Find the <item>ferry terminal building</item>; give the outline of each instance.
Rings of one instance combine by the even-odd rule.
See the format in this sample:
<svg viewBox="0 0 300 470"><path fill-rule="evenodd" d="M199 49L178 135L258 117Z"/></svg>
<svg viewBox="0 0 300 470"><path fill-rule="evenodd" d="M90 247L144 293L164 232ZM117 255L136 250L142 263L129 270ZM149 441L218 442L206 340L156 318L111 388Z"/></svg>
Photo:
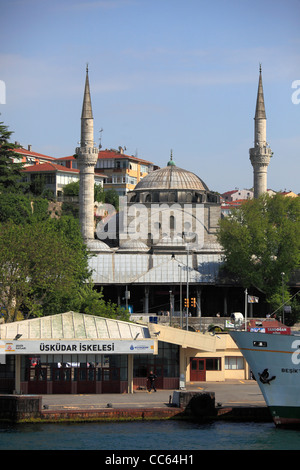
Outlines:
<svg viewBox="0 0 300 470"><path fill-rule="evenodd" d="M187 381L220 380L227 378L245 378L246 370L244 359L227 333L222 337L188 331L152 323L142 324L121 321L73 312L66 313L0 325L0 393L45 394L71 394L132 393L137 389L146 389L148 373L153 370L157 376L156 385L157 389L175 389L184 388ZM226 367L229 363L234 367Z"/></svg>

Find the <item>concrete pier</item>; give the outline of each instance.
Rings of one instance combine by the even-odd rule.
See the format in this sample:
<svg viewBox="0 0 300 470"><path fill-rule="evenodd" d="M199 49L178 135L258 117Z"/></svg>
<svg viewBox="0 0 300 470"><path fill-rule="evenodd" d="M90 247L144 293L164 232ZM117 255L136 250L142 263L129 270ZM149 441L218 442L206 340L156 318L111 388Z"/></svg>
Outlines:
<svg viewBox="0 0 300 470"><path fill-rule="evenodd" d="M183 419L187 420L194 419L199 420L203 419L241 421L272 422L271 416L256 381L231 381L227 383L219 382L210 383L206 382L195 383L186 390L158 390L157 392L137 391L132 394L90 394L76 395L71 394L59 395L0 395L0 421L27 422L74 422L107 421Z"/></svg>
<svg viewBox="0 0 300 470"><path fill-rule="evenodd" d="M26 421L34 419L40 418L41 414L42 404L42 397L35 395L0 395L0 421L6 421L17 422Z"/></svg>

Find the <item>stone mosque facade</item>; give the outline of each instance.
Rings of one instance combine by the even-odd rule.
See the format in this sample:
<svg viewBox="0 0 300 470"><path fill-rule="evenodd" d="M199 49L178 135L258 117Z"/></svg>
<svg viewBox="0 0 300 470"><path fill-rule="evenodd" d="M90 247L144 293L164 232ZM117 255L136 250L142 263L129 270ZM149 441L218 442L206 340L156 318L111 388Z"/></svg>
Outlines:
<svg viewBox="0 0 300 470"><path fill-rule="evenodd" d="M88 73L87 69L81 121L81 136L80 147L76 149L80 168L80 222L83 236L91 253L89 263L95 288L103 289L105 299L129 308L130 312L141 315L146 314L155 315L162 312L171 316L226 316L235 311L243 311L244 295L242 289L229 282L223 277L221 268L223 261L222 247L218 244L216 235L219 221L221 217L221 207L219 195L209 189L205 182L192 172L178 167L173 159L172 153L165 167L151 172L138 183L135 188L124 197L118 213L112 212L95 227L90 220L94 213L93 188L93 173L97 151L94 146L93 129L93 118ZM270 160L271 152L266 142L266 122L261 75L260 71L255 120L254 148L250 150L250 159L253 166L255 198L266 191L267 166ZM184 299L196 299L187 305Z"/></svg>

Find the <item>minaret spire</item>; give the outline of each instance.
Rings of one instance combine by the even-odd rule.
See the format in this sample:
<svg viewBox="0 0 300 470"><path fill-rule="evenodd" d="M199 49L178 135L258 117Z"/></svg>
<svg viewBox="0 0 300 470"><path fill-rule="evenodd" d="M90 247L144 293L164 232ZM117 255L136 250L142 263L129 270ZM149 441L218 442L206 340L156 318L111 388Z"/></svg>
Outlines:
<svg viewBox="0 0 300 470"><path fill-rule="evenodd" d="M259 72L259 77L257 97L254 123L254 148L250 148L250 158L254 173L254 197L256 198L267 191L267 168L269 164L272 152L267 143L266 138L266 116L264 98L262 79L262 71L260 63Z"/></svg>
<svg viewBox="0 0 300 470"><path fill-rule="evenodd" d="M78 165L80 172L79 201L79 216L82 234L84 239L87 243L94 240L94 168L97 162L98 156L98 149L94 144L94 137L93 118L89 83L88 64L86 70L86 77L82 109L81 120L81 132L80 147L76 149Z"/></svg>
<svg viewBox="0 0 300 470"><path fill-rule="evenodd" d="M87 64L86 71L86 76L84 93L82 109L81 120L81 145L85 144L89 146L93 146L94 142L93 141L93 137L94 132L93 127L93 117L91 100L89 80L88 66Z"/></svg>
<svg viewBox="0 0 300 470"><path fill-rule="evenodd" d="M262 78L262 74L261 63L260 65L259 72L260 72L259 76L259 80L257 98L256 106L255 119L266 119L265 107L263 89Z"/></svg>
<svg viewBox="0 0 300 470"><path fill-rule="evenodd" d="M81 118L86 118L93 119L92 107L91 102L90 90L89 81L88 65L87 63L86 70L86 77L84 94L82 110L82 114Z"/></svg>

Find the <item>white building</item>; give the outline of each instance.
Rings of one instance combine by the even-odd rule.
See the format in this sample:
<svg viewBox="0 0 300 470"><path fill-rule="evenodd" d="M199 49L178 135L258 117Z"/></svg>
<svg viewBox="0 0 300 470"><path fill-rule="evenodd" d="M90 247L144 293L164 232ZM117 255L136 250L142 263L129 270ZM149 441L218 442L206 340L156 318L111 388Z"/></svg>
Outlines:
<svg viewBox="0 0 300 470"><path fill-rule="evenodd" d="M44 163L27 166L22 170L24 176L24 180L29 183L33 182L35 178L42 178L45 185L45 189L50 189L55 197L62 195L64 186L72 182L78 182L80 177L78 169L69 168L50 162ZM104 175L96 174L94 183L103 186L103 181Z"/></svg>

